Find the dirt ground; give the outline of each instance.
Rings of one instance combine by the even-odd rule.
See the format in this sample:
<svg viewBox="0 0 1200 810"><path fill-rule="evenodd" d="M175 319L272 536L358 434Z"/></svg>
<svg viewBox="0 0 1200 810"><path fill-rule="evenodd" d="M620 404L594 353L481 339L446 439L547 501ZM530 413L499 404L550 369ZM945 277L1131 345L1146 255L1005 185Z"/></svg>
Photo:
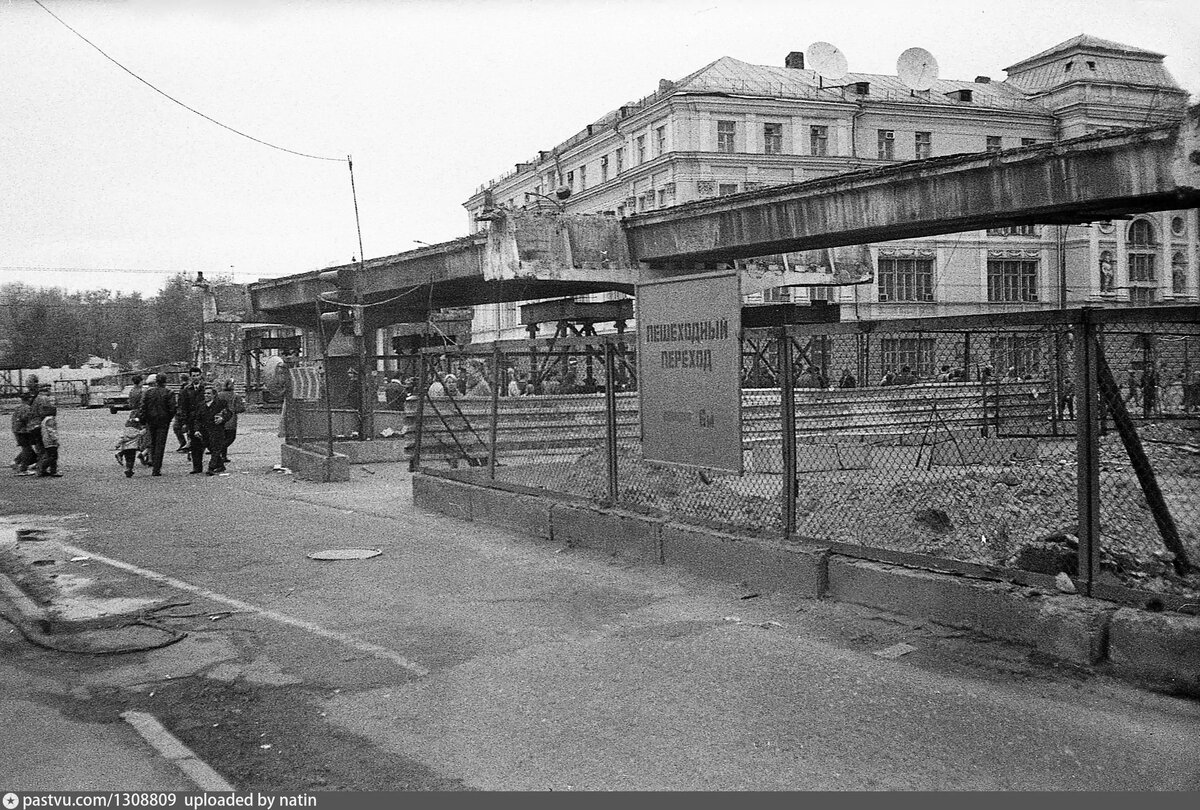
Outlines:
<svg viewBox="0 0 1200 810"><path fill-rule="evenodd" d="M928 555L984 565L1022 567L1053 575L1047 556L1069 561L1077 548L1077 464L1074 439L1038 441L1038 457L994 465L901 467L802 473L797 487L797 536ZM1179 425L1144 425L1140 435L1193 571L1180 576L1116 431L1103 436L1100 443L1101 575L1108 583L1161 593L1200 595L1200 437ZM629 508L648 509L689 522L776 537L782 529L781 476L774 475L723 476L646 464L636 448L621 448L618 454L619 505ZM572 462L498 468L498 479L601 499L608 494L604 451L597 449Z"/></svg>

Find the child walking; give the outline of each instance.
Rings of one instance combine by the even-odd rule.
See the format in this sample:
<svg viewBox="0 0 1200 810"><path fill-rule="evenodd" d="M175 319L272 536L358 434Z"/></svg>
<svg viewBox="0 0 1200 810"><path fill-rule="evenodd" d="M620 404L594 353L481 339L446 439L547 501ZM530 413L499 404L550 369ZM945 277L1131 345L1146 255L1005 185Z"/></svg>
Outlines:
<svg viewBox="0 0 1200 810"><path fill-rule="evenodd" d="M124 475L128 478L134 476L134 465L139 451L145 448L147 436L147 431L136 416L132 416L127 420L115 446L117 460L125 466Z"/></svg>
<svg viewBox="0 0 1200 810"><path fill-rule="evenodd" d="M40 431L42 446L42 452L38 460L37 471L38 477L63 477L58 472L57 468L59 449L59 441L56 418L56 406L48 404L45 408L45 415L40 422Z"/></svg>

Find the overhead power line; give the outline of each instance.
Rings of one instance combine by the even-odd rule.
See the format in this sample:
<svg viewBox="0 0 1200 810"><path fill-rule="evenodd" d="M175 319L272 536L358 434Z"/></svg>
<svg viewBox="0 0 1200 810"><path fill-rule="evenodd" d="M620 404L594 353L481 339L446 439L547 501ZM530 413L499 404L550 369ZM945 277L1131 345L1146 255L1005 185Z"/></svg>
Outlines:
<svg viewBox="0 0 1200 810"><path fill-rule="evenodd" d="M276 145L253 136L227 125L193 108L163 91L122 64L84 36L49 9L39 0L33 1L57 21L115 65L137 80L174 103L214 124L238 135L265 146L302 157L319 160L338 162L347 162L348 158L320 156L301 152Z"/></svg>

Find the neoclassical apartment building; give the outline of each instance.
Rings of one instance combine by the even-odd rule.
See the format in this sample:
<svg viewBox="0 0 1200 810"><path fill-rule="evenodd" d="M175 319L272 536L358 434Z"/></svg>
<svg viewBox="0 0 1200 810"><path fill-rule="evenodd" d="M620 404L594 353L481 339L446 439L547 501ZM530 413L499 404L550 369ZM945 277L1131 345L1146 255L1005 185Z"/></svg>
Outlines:
<svg viewBox="0 0 1200 810"><path fill-rule="evenodd" d="M661 80L657 92L614 110L560 144L516 165L513 171L480 187L465 204L473 231L487 225L478 219L486 200L511 208L549 206L544 197L563 187L571 189L563 210L584 213L611 212L623 217L695 200L910 160L971 152L1007 150L1118 128L1150 126L1179 120L1189 99L1164 67L1164 55L1082 34L1007 68L1004 82L977 75L973 81L934 79L929 90L917 90L899 76L851 73L832 81L805 67L804 53L789 53L782 66L754 65L725 56L677 81ZM1069 226L1048 225L961 233L869 245L876 272L873 283L846 287L782 288L755 295L753 300L806 301L816 298L840 302L843 319L982 313L1089 305L1113 306L1197 302L1200 218L1196 210L1157 212L1128 220ZM523 337L516 304L477 306L471 332L475 341Z"/></svg>

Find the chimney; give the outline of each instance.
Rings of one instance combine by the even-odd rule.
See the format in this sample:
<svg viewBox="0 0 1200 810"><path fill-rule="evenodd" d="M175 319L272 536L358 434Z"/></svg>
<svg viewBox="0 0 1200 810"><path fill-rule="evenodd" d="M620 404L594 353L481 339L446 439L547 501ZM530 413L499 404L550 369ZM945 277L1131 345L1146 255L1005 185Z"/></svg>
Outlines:
<svg viewBox="0 0 1200 810"><path fill-rule="evenodd" d="M658 91L661 92L667 92L671 91L674 87L674 82L668 79L663 78L659 80Z"/></svg>
<svg viewBox="0 0 1200 810"><path fill-rule="evenodd" d="M853 83L855 93L858 95L869 95L870 91L870 83L861 81Z"/></svg>
<svg viewBox="0 0 1200 810"><path fill-rule="evenodd" d="M792 69L804 69L805 65L803 52L794 51L789 53L785 59L785 67Z"/></svg>
<svg viewBox="0 0 1200 810"><path fill-rule="evenodd" d="M963 102L972 102L973 92L971 89L960 89L944 94L952 100Z"/></svg>
<svg viewBox="0 0 1200 810"><path fill-rule="evenodd" d="M991 82L990 76L976 76L974 82L981 84L987 84Z"/></svg>

